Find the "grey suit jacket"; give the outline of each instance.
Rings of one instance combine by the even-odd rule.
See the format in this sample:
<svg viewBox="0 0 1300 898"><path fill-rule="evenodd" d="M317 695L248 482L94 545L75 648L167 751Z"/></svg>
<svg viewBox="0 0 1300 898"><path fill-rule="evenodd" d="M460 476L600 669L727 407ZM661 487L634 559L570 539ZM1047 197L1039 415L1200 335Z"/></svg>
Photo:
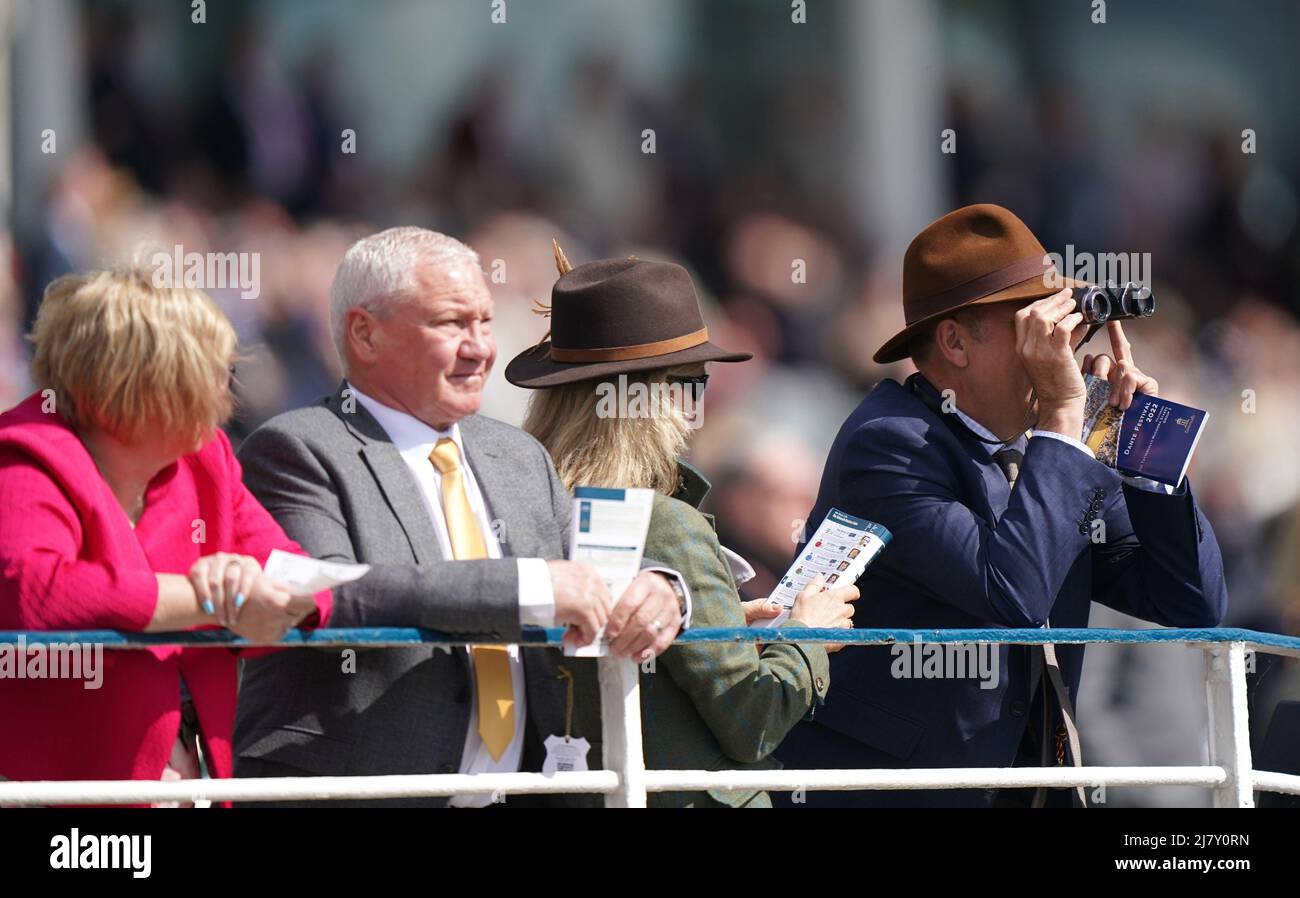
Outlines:
<svg viewBox="0 0 1300 898"><path fill-rule="evenodd" d="M372 570L359 580L334 589L333 627L414 626L492 640L514 640L520 636L517 557L566 558L571 500L543 447L524 431L485 417L473 415L459 422L465 450L501 542L503 559L456 561L444 558L417 484L384 430L342 386L334 396L273 418L248 437L238 453L247 487L309 555L325 560L369 563ZM321 775L363 775L458 772L469 718L472 687L466 651L423 647L355 650L355 672L341 649L289 649L244 662L234 737L235 761L252 758ZM523 649L529 721L523 769L540 769L540 738L564 731L565 686L561 666L585 663L552 649ZM592 741L591 766L600 765L600 733L573 732ZM594 690L594 669L578 677L584 691ZM440 805L446 800L432 799L418 803Z"/></svg>

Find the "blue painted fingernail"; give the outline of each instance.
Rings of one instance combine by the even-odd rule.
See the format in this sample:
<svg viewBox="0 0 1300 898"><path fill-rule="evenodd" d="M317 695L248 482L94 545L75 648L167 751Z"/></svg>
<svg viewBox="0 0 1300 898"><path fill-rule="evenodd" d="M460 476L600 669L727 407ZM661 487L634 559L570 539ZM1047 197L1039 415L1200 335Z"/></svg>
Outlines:
<svg viewBox="0 0 1300 898"><path fill-rule="evenodd" d="M214 613L215 609L213 604L211 600L205 600L202 604L202 608L205 613L210 615Z"/></svg>
<svg viewBox="0 0 1300 898"><path fill-rule="evenodd" d="M245 600L244 594L242 592L235 595L235 605L237 609L241 607Z"/></svg>

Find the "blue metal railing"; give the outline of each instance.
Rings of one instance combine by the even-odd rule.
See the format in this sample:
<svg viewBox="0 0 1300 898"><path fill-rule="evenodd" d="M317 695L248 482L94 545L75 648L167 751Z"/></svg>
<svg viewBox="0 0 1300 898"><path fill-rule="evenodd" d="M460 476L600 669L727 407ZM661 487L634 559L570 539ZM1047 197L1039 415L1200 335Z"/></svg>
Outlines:
<svg viewBox="0 0 1300 898"><path fill-rule="evenodd" d="M756 643L791 642L825 642L852 645L887 645L897 643L953 643L1076 644L1221 643L1244 642L1300 655L1300 637L1236 628L1177 628L1143 629L1077 628L1023 629L1000 628L942 629L697 628L678 635L677 643L743 642ZM101 644L106 648L128 649L163 645L222 646L249 646L249 642L222 629L161 633L139 633L108 630L42 631L0 631L0 645L15 644L21 636L26 645L61 643ZM376 627L292 631L278 645L286 647L393 646L424 644L453 645L492 642L418 628ZM561 647L564 629L525 628L518 644Z"/></svg>
<svg viewBox="0 0 1300 898"><path fill-rule="evenodd" d="M691 788L834 789L920 789L1167 784L1199 785L1210 789L1217 807L1252 807L1254 788L1300 795L1300 777L1251 768L1246 691L1247 656L1251 650L1300 657L1300 637L1233 628L1157 629L1128 630L1092 628L1014 629L814 629L698 628L679 635L677 642L824 642L858 645L962 643L1065 644L1192 644L1206 653L1210 765L1198 767L1127 768L1123 767L774 771L694 771L646 770L641 746L638 666L624 659L600 659L604 770L550 774L512 773L474 775L428 774L397 776L153 782L136 781L0 783L0 804L146 803L207 798L217 801L282 800L547 792L603 792L607 806L644 807L649 793ZM91 644L107 649L136 650L154 646L249 647L250 643L222 629L148 634L101 630L70 631L0 631L0 647ZM467 644L468 637L414 628L346 628L291 632L278 647L361 648ZM560 647L563 630L525 629L518 644Z"/></svg>

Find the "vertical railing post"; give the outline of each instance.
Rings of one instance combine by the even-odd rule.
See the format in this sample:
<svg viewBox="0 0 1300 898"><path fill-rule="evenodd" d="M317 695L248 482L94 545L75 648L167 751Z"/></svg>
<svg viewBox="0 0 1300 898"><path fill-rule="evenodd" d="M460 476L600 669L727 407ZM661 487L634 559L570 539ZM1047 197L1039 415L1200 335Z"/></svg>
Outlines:
<svg viewBox="0 0 1300 898"><path fill-rule="evenodd" d="M604 768L619 773L619 789L606 795L606 807L622 807L645 808L647 803L644 754L642 744L638 665L631 660L608 655L599 659L599 677L601 697L603 753Z"/></svg>
<svg viewBox="0 0 1300 898"><path fill-rule="evenodd" d="M1214 807L1254 808L1246 681L1245 642L1213 643L1206 647L1207 688L1210 764L1222 766L1227 773L1227 779L1212 791Z"/></svg>

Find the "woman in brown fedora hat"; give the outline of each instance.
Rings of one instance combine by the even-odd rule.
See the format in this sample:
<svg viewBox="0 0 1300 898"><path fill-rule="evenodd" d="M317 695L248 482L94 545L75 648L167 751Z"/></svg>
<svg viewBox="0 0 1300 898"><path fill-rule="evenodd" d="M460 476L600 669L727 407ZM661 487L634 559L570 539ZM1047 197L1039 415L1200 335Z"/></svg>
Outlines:
<svg viewBox="0 0 1300 898"><path fill-rule="evenodd" d="M751 358L748 353L731 353L709 342L690 275L676 264L630 259L601 260L570 270L557 251L562 274L552 290L550 338L515 358L505 370L508 381L534 390L524 427L547 448L566 487L654 488L656 495L644 554L678 570L690 588L693 627L741 627L747 624L732 568L714 530L711 517L696 509L710 486L702 474L678 459L688 442L710 361L737 362ZM827 648L816 644L673 644L660 658L664 670L642 676L643 745L651 769L768 769L781 766L770 756L789 730L824 698L830 681ZM786 626L849 627L858 589L851 586L822 591L812 586L799 596ZM739 789L652 794L652 805L771 807L766 791ZM639 393L645 401L611 401L614 395Z"/></svg>

